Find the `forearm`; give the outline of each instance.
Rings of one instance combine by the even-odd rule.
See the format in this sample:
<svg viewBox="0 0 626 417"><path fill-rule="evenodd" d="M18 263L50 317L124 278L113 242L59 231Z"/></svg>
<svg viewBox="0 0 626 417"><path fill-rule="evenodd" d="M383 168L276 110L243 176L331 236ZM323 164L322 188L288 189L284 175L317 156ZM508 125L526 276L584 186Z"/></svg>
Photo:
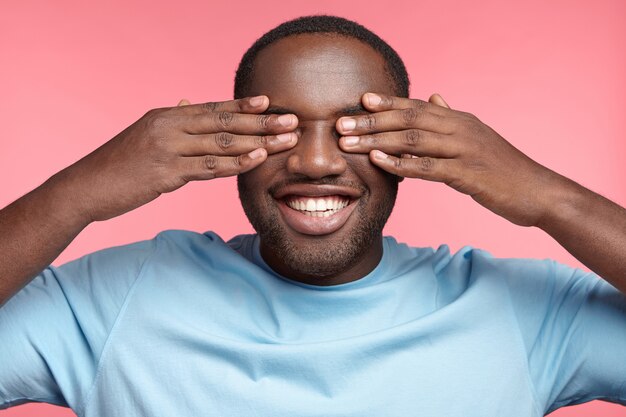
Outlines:
<svg viewBox="0 0 626 417"><path fill-rule="evenodd" d="M53 177L41 186L22 197L0 211L0 307L53 261L86 226L89 222L72 209L73 202L78 196L63 191Z"/></svg>
<svg viewBox="0 0 626 417"><path fill-rule="evenodd" d="M570 253L589 268L626 295L626 210L622 207L574 182L562 177L561 182L562 186L553 195L553 203L548 215L543 218L537 226L549 234L557 241Z"/></svg>

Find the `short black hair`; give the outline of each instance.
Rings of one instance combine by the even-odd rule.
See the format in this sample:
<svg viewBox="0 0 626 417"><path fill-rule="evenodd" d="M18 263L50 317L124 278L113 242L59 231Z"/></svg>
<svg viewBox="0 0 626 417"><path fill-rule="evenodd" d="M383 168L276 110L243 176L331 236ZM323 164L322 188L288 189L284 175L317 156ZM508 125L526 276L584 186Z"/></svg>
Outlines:
<svg viewBox="0 0 626 417"><path fill-rule="evenodd" d="M365 43L381 54L386 63L386 71L396 88L396 95L403 97L408 97L409 91L409 80L405 65L395 50L377 35L363 26L353 21L341 17L325 15L314 15L297 18L283 23L261 36L244 54L236 71L234 90L234 98L240 98L245 97L249 89L254 67L254 63L258 53L271 44L279 40L293 35L304 34L322 34L339 35L356 39Z"/></svg>

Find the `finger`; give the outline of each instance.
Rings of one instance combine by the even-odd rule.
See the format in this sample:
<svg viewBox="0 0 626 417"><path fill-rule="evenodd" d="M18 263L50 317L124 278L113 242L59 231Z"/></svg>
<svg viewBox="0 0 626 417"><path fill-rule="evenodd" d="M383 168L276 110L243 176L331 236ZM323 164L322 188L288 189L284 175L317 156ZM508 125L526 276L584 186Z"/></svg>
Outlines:
<svg viewBox="0 0 626 417"><path fill-rule="evenodd" d="M264 112L269 105L269 98L266 96L256 96L254 97L248 97L240 99L217 102L208 102L196 104L190 104L183 106L179 106L179 110L181 114L192 115L200 115L217 112L226 112L247 113L258 114Z"/></svg>
<svg viewBox="0 0 626 417"><path fill-rule="evenodd" d="M226 132L243 135L260 135L285 133L293 130L297 127L298 121L297 117L292 114L285 114L281 115L273 114L250 114L236 113L225 111L214 112L186 117L180 119L181 129L190 134L202 134L222 132Z"/></svg>
<svg viewBox="0 0 626 417"><path fill-rule="evenodd" d="M391 110L407 109L412 108L421 109L428 112L442 116L449 116L454 115L454 112L432 103L417 99L398 97L375 93L365 93L362 97L362 104L368 111L377 112Z"/></svg>
<svg viewBox="0 0 626 417"><path fill-rule="evenodd" d="M356 116L352 116L342 117L337 120L336 128L339 133L350 136L367 134L386 131L394 131L410 129L417 129L430 131L445 134L449 134L455 131L456 122L455 118L443 116L430 112L424 106L390 110Z"/></svg>
<svg viewBox="0 0 626 417"><path fill-rule="evenodd" d="M427 156L445 158L451 158L459 156L462 150L457 140L452 135L448 135L417 129L407 129L409 130L385 132L359 136L345 136L339 139L340 146L345 152L360 153L369 153L371 150L378 149L386 153L396 155L407 154L421 156Z"/></svg>
<svg viewBox="0 0 626 417"><path fill-rule="evenodd" d="M195 135L187 135L175 140L174 145L178 154L182 156L198 156L202 155L235 156L250 152L258 148L265 148L269 154L275 153L289 149L296 145L299 136L294 132L290 132L277 135L258 136L246 135L237 135L226 132L220 132L215 134Z"/></svg>
<svg viewBox="0 0 626 417"><path fill-rule="evenodd" d="M177 106L179 107L184 106L190 105L191 104L189 100L185 99L181 99Z"/></svg>
<svg viewBox="0 0 626 417"><path fill-rule="evenodd" d="M427 157L400 158L386 154L378 150L374 150L369 154L371 163L390 173L403 177L418 178L431 181L450 183L456 176L456 160Z"/></svg>
<svg viewBox="0 0 626 417"><path fill-rule="evenodd" d="M450 107L443 98L439 94L435 93L436 94L431 95L429 99L429 102L436 105L450 109Z"/></svg>
<svg viewBox="0 0 626 417"><path fill-rule="evenodd" d="M237 156L220 156L210 155L182 158L182 165L181 169L184 170L183 178L187 181L202 180L208 180L220 177L234 176L252 169L259 165L267 159L267 151L261 147L251 152Z"/></svg>

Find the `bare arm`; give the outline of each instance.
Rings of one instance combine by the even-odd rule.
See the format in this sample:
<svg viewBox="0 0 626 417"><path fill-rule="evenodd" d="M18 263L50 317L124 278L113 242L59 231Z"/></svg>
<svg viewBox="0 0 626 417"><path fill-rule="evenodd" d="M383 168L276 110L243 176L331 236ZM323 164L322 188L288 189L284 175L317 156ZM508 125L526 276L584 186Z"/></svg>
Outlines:
<svg viewBox="0 0 626 417"><path fill-rule="evenodd" d="M439 95L433 95L428 102L418 100L369 94L365 94L362 99L364 107L373 113L352 118L354 122L344 126L347 116L338 120L336 129L345 136L340 139L340 145L346 152L369 153L372 163L395 175L442 182L460 192L469 195L476 201L493 212L516 224L524 226L537 226L549 234L574 256L626 295L626 210L618 205L541 165L526 156L472 114L451 109Z"/></svg>
<svg viewBox="0 0 626 417"><path fill-rule="evenodd" d="M86 218L73 210L67 196L55 182L53 178L0 211L0 307L56 258L89 223Z"/></svg>
<svg viewBox="0 0 626 417"><path fill-rule="evenodd" d="M262 115L270 103L267 96L152 110L111 140L74 164L55 175L41 186L0 211L0 307L55 259L84 228L93 221L107 220L132 210L153 200L163 193L171 192L194 180L204 180L235 175L252 169L266 160L268 154L283 151L296 145L297 118L293 115Z"/></svg>
<svg viewBox="0 0 626 417"><path fill-rule="evenodd" d="M557 241L570 253L594 272L609 282L626 295L626 210L622 207L599 195L563 177L564 185L555 189L553 207L536 225Z"/></svg>

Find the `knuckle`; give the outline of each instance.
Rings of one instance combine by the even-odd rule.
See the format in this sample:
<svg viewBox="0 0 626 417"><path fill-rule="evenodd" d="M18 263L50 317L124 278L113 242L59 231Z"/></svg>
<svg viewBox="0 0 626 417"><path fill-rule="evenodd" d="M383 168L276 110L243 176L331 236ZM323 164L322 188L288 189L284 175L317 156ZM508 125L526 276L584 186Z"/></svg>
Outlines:
<svg viewBox="0 0 626 417"><path fill-rule="evenodd" d="M426 111L427 108L430 104L428 102L421 100L417 99L413 101L414 107L416 111L421 113L422 112Z"/></svg>
<svg viewBox="0 0 626 417"><path fill-rule="evenodd" d="M268 145L269 139L267 136L257 136L256 139L256 146L259 147L265 147Z"/></svg>
<svg viewBox="0 0 626 417"><path fill-rule="evenodd" d="M475 121L479 121L479 118L473 114L468 112L464 112L464 115L470 119L474 120Z"/></svg>
<svg viewBox="0 0 626 417"><path fill-rule="evenodd" d="M215 135L215 142L219 149L223 151L225 151L232 146L233 142L233 135L227 132L219 132L219 133Z"/></svg>
<svg viewBox="0 0 626 417"><path fill-rule="evenodd" d="M212 155L208 155L204 156L203 161L204 167L209 173L214 175L218 164L218 160L216 156Z"/></svg>
<svg viewBox="0 0 626 417"><path fill-rule="evenodd" d="M422 171L430 171L433 169L434 165L434 161L432 158L428 157L424 157L420 158L419 166Z"/></svg>
<svg viewBox="0 0 626 417"><path fill-rule="evenodd" d="M376 147L380 144L381 140L380 136L375 134L371 134L373 135L366 135L362 137L368 145L373 146L371 147Z"/></svg>
<svg viewBox="0 0 626 417"><path fill-rule="evenodd" d="M160 109L152 109L148 111L147 111L142 118L146 120L152 119L154 117L160 112Z"/></svg>
<svg viewBox="0 0 626 417"><path fill-rule="evenodd" d="M171 109L167 108L159 107L161 108L155 108L150 110L145 114L148 116L152 116L152 117L161 115L167 112Z"/></svg>
<svg viewBox="0 0 626 417"><path fill-rule="evenodd" d="M375 130L376 126L376 118L372 113L361 118L361 123L363 128L369 131Z"/></svg>
<svg viewBox="0 0 626 417"><path fill-rule="evenodd" d="M146 123L147 127L151 129L158 130L164 128L168 123L167 117L165 117L163 109L153 109L146 113L145 118Z"/></svg>
<svg viewBox="0 0 626 417"><path fill-rule="evenodd" d="M214 112L218 107L218 103L214 102L207 102L201 104L201 109L207 112Z"/></svg>
<svg viewBox="0 0 626 417"><path fill-rule="evenodd" d="M403 169L405 165L404 158L395 158L393 162L394 162L394 165L397 170L401 170Z"/></svg>
<svg viewBox="0 0 626 417"><path fill-rule="evenodd" d="M263 129L267 129L270 123L271 117L270 115L258 115L256 121L257 119L257 124L259 128Z"/></svg>
<svg viewBox="0 0 626 417"><path fill-rule="evenodd" d="M247 108L247 101L242 99L237 99L233 101L234 107L235 105L236 112L245 112Z"/></svg>
<svg viewBox="0 0 626 417"><path fill-rule="evenodd" d="M227 128L231 125L233 118L233 114L229 112L224 111L220 111L222 112L219 112L217 117L219 125L223 128Z"/></svg>
<svg viewBox="0 0 626 417"><path fill-rule="evenodd" d="M232 159L232 163L233 167L236 171L239 171L241 169L243 162L243 155L240 155Z"/></svg>
<svg viewBox="0 0 626 417"><path fill-rule="evenodd" d="M421 139L422 139L421 135L422 136L421 132L417 129L410 129L406 131L405 136L405 140L406 144L412 147L417 146Z"/></svg>
<svg viewBox="0 0 626 417"><path fill-rule="evenodd" d="M481 122L479 118L472 114L463 112L461 116L457 120L458 126L467 130L472 133L476 133L482 131L485 125Z"/></svg>
<svg viewBox="0 0 626 417"><path fill-rule="evenodd" d="M477 119L469 119L466 123L466 128L474 137L479 138L482 136L483 130L484 125Z"/></svg>
<svg viewBox="0 0 626 417"><path fill-rule="evenodd" d="M402 121L403 121L405 125L409 126L413 124L417 118L418 114L421 111L416 108L408 108L403 110L402 111Z"/></svg>

